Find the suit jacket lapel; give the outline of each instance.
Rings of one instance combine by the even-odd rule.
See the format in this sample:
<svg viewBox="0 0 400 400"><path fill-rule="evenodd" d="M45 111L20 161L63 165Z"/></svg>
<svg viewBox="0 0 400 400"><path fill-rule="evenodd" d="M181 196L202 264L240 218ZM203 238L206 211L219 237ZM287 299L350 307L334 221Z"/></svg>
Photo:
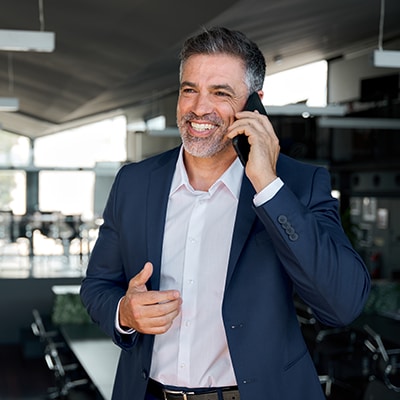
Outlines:
<svg viewBox="0 0 400 400"><path fill-rule="evenodd" d="M148 201L147 214L147 224L146 228L147 234L147 249L148 259L153 263L154 271L150 283L151 289L158 290L160 283L160 273L163 239L166 213L171 183L174 173L179 150L165 155L160 161L158 166L151 172L150 177L149 188L147 197Z"/></svg>
<svg viewBox="0 0 400 400"><path fill-rule="evenodd" d="M256 215L253 209L253 198L255 194L255 190L247 177L244 175L241 188L237 212L234 228L231 248L226 281L226 287L228 286L238 259L245 243L249 235L252 226L255 220Z"/></svg>

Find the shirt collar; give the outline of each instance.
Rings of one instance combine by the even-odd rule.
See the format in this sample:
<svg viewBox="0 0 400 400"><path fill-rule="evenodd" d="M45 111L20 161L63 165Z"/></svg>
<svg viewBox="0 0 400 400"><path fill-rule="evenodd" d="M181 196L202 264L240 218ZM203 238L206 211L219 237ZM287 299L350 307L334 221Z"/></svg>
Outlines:
<svg viewBox="0 0 400 400"><path fill-rule="evenodd" d="M237 157L235 160L223 174L212 186L208 191L212 195L222 182L237 200L239 197L241 185L244 169L239 159ZM197 191L190 184L185 166L183 160L183 145L181 147L171 187L170 193L171 197L175 193L182 187L186 187L186 189L194 193Z"/></svg>

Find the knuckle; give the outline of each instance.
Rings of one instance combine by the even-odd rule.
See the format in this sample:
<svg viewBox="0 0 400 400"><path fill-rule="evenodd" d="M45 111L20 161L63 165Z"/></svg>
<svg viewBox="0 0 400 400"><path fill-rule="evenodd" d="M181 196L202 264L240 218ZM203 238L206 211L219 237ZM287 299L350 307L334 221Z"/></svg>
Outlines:
<svg viewBox="0 0 400 400"><path fill-rule="evenodd" d="M135 321L137 321L141 319L143 315L142 311L138 308L137 307L133 307L132 310L132 316Z"/></svg>

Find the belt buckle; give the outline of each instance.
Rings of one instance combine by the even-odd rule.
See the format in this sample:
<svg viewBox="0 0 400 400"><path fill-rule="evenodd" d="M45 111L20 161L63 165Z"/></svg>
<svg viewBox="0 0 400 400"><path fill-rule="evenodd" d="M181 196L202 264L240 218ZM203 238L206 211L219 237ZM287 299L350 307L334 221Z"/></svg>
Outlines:
<svg viewBox="0 0 400 400"><path fill-rule="evenodd" d="M163 392L164 400L168 400L168 394L176 395L180 395L182 396L182 400L188 400L188 395L192 395L196 393L194 392L176 391L163 388L162 390Z"/></svg>

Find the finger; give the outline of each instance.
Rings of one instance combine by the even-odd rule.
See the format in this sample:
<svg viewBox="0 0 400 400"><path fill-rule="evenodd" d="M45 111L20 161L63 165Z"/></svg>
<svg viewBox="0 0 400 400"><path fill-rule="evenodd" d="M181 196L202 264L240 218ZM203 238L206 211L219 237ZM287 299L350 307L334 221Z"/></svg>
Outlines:
<svg viewBox="0 0 400 400"><path fill-rule="evenodd" d="M251 121L254 123L259 124L265 128L263 129L269 129L267 130L273 129L273 127L270 120L269 119L266 115L259 113L257 110L253 112L245 111L238 112L236 115L236 121L234 122L242 121L246 123L247 124L251 122Z"/></svg>
<svg viewBox="0 0 400 400"><path fill-rule="evenodd" d="M260 117L263 119L268 119L268 116L264 114L262 114L257 110L252 111L246 110L241 110L243 111L238 111L235 115L236 118L239 119L246 117L253 118L258 118ZM255 117L255 113L257 116Z"/></svg>
<svg viewBox="0 0 400 400"><path fill-rule="evenodd" d="M142 333L155 335L162 334L168 331L171 326L172 326L173 320L169 320L165 323L160 323L164 321L160 321L158 324L148 323L139 323L135 329L138 332ZM149 319L148 321L145 322L149 322Z"/></svg>
<svg viewBox="0 0 400 400"><path fill-rule="evenodd" d="M134 289L142 291L146 289L145 285L152 275L153 271L153 267L152 263L148 262L147 262L139 273L130 280L129 285L129 289Z"/></svg>
<svg viewBox="0 0 400 400"><path fill-rule="evenodd" d="M267 130L267 126L264 126L263 122L253 117L252 118L248 118L244 118L238 119L231 124L228 129L227 136L231 138L239 134L244 134L250 136L252 132L259 132ZM253 114L255 113L250 113Z"/></svg>
<svg viewBox="0 0 400 400"><path fill-rule="evenodd" d="M181 302L175 301L173 307L166 309L165 305L158 307L158 312L156 312L157 306L144 307L141 318L138 318L137 323L137 330L143 332L157 334L163 333L167 331L170 327L180 311L180 306ZM151 311L151 315L147 317L147 311Z"/></svg>
<svg viewBox="0 0 400 400"><path fill-rule="evenodd" d="M136 307L136 316L139 320L139 318L145 318L149 319L161 317L171 314L179 312L182 301L180 299L177 299L166 302L168 303L159 303L153 304L155 303L146 304L146 302L140 302L140 306Z"/></svg>
<svg viewBox="0 0 400 400"><path fill-rule="evenodd" d="M247 136L248 139L250 144L252 144L252 140L251 137L257 134L259 128L256 127L249 124L239 124L234 127L231 127L228 132L227 135L228 138L232 139L238 135L243 135Z"/></svg>
<svg viewBox="0 0 400 400"><path fill-rule="evenodd" d="M180 295L179 291L175 290L168 290L164 291L148 291L140 293L135 292L137 297L137 302L144 306L148 306L153 305L155 306L167 304L174 301L180 299Z"/></svg>

